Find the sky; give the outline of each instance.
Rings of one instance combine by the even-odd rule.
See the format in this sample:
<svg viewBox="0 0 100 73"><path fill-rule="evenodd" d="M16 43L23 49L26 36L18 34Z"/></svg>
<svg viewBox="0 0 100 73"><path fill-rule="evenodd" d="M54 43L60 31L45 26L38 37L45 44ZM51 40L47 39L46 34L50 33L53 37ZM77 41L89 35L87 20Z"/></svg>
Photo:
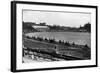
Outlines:
<svg viewBox="0 0 100 73"><path fill-rule="evenodd" d="M30 10L32 11L28 10L23 10L23 21L26 22L34 22L38 24L39 23L43 23L44 22L48 25L57 25L71 27L80 27L80 25L83 26L85 26L83 25L89 22L91 23L91 14L90 13L86 13L72 12L61 12L47 11L36 11L32 10L34 11Z"/></svg>

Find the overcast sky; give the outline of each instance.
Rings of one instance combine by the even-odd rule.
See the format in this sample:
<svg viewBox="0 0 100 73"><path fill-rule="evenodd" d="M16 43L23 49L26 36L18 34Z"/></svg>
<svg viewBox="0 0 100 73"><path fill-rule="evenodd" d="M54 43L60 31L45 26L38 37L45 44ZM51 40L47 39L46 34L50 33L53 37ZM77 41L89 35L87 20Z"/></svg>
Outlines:
<svg viewBox="0 0 100 73"><path fill-rule="evenodd" d="M56 24L54 25L66 26L75 27L79 27L81 25L82 26L86 23L90 22L91 24L91 14L87 13L80 13L74 12L76 13L70 12L54 12L40 11L30 11L26 10L28 11L24 10L23 11L23 21L26 22L31 22L40 23L44 22L48 25L52 25Z"/></svg>

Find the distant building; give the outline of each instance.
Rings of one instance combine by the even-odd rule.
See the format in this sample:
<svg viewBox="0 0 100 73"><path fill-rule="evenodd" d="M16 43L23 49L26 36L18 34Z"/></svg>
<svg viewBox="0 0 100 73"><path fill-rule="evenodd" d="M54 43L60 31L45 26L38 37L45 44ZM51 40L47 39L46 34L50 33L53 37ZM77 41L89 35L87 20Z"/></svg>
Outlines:
<svg viewBox="0 0 100 73"><path fill-rule="evenodd" d="M82 29L78 30L81 32L86 32L88 30Z"/></svg>
<svg viewBox="0 0 100 73"><path fill-rule="evenodd" d="M39 30L37 31L42 31L43 32L48 31L49 27L47 26L32 26L33 28Z"/></svg>

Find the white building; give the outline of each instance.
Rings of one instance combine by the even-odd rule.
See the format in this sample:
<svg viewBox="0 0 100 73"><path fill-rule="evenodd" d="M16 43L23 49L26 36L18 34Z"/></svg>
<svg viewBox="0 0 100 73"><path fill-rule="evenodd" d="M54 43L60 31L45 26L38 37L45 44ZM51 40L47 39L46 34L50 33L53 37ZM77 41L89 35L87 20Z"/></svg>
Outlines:
<svg viewBox="0 0 100 73"><path fill-rule="evenodd" d="M49 27L47 26L31 26L34 28L38 30L39 31L48 31Z"/></svg>

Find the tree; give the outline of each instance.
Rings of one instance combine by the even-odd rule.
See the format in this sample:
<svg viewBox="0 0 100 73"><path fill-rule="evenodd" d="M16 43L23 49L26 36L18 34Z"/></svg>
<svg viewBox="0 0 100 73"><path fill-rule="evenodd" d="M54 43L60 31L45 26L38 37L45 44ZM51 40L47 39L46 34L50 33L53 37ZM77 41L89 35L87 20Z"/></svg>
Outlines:
<svg viewBox="0 0 100 73"><path fill-rule="evenodd" d="M66 41L65 44L65 45L69 46L70 44L70 43Z"/></svg>
<svg viewBox="0 0 100 73"><path fill-rule="evenodd" d="M91 24L89 22L84 25L84 29L85 29L89 32L91 32Z"/></svg>
<svg viewBox="0 0 100 73"><path fill-rule="evenodd" d="M36 29L32 27L33 23L22 22L23 26L22 24L23 27L22 27L24 31L29 31L27 32L32 31L36 32L37 30Z"/></svg>
<svg viewBox="0 0 100 73"><path fill-rule="evenodd" d="M45 21L44 23L40 23L41 26L46 26L46 25Z"/></svg>
<svg viewBox="0 0 100 73"><path fill-rule="evenodd" d="M59 39L59 43L62 43L61 39L60 41Z"/></svg>
<svg viewBox="0 0 100 73"><path fill-rule="evenodd" d="M75 45L74 41L72 44L73 45Z"/></svg>

